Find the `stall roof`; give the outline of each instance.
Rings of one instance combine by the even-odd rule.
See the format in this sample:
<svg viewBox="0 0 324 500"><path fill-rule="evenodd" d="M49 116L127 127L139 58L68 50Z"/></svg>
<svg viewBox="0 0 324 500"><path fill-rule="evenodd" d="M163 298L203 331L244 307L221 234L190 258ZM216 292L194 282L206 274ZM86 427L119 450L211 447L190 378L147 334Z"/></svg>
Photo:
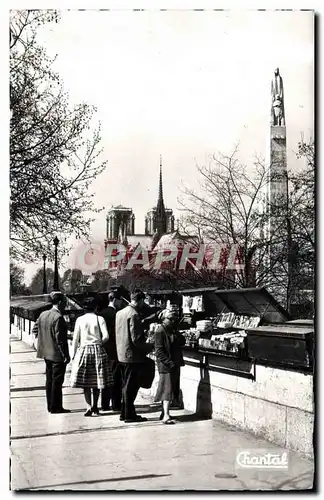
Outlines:
<svg viewBox="0 0 324 500"><path fill-rule="evenodd" d="M287 322L287 324L295 325L298 326L298 325L305 326L314 326L314 321L311 319L295 319L297 320L292 320Z"/></svg>
<svg viewBox="0 0 324 500"><path fill-rule="evenodd" d="M291 316L275 299L264 287L256 288L248 288L220 289L216 287L203 287L199 288L178 290L160 290L148 291L147 294L151 296L160 296L176 294L185 295L206 293L215 313L231 311L238 315L259 316L267 323L284 323L291 320Z"/></svg>
<svg viewBox="0 0 324 500"><path fill-rule="evenodd" d="M209 293L205 293L205 304L206 310L210 311L212 315L223 313L231 312L232 311L222 300L216 292L217 291L213 290Z"/></svg>
<svg viewBox="0 0 324 500"><path fill-rule="evenodd" d="M279 325L268 325L260 326L256 328L247 328L248 333L249 335L264 336L271 336L300 339L305 339L309 337L314 333L314 329L309 327L294 326L285 324Z"/></svg>
<svg viewBox="0 0 324 500"><path fill-rule="evenodd" d="M35 314L51 308L51 304L50 299L48 293L43 295L33 296L26 296L22 297L12 298L10 305L11 309L15 312L23 312ZM82 310L82 307L75 302L71 298L67 297L67 303L66 310Z"/></svg>
<svg viewBox="0 0 324 500"><path fill-rule="evenodd" d="M18 301L11 304L11 306L15 309L23 309L33 311L40 309L51 308L51 306L50 302L38 300L39 301L31 300L33 301L28 301L24 300L26 301Z"/></svg>
<svg viewBox="0 0 324 500"><path fill-rule="evenodd" d="M215 293L223 302L229 310L239 315L245 315L249 316L254 315L259 316L267 323L283 323L291 319L289 314L274 298L264 287L259 288L244 288L215 290Z"/></svg>
<svg viewBox="0 0 324 500"><path fill-rule="evenodd" d="M11 304L11 311L21 317L35 321L40 313L51 308L51 303L47 301L35 300L28 301L16 301Z"/></svg>
<svg viewBox="0 0 324 500"><path fill-rule="evenodd" d="M172 290L156 290L146 291L147 295L164 295L181 294L179 295L196 294L210 292L214 292L219 289L216 287L203 287L199 288L184 289Z"/></svg>
<svg viewBox="0 0 324 500"><path fill-rule="evenodd" d="M16 307L21 306L25 304L40 303L38 302L46 303L50 303L50 299L49 295L45 294L43 295L34 295L36 296L29 295L16 297L12 297L10 301L10 305Z"/></svg>

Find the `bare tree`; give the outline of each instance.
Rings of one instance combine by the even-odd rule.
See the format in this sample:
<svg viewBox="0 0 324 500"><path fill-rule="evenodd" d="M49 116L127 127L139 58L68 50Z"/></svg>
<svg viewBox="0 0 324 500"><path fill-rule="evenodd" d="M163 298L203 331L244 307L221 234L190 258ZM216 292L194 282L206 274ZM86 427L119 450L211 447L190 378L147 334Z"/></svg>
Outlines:
<svg viewBox="0 0 324 500"><path fill-rule="evenodd" d="M56 234L60 234L61 250L67 237L72 235L79 237L88 235L91 219L88 214L99 210L88 190L91 183L105 168L106 162L100 162L100 128L91 130L94 107L84 103L70 107L68 94L64 90L58 75L52 69L53 60L48 57L45 50L37 43L37 33L42 24L52 22L58 17L55 11L12 11L10 21L10 106L11 110L10 133L10 223L11 257L17 260L32 261L38 258L45 252L51 258L53 251L52 239Z"/></svg>
<svg viewBox="0 0 324 500"><path fill-rule="evenodd" d="M315 254L316 250L315 229L315 202L316 198L315 177L315 144L313 138L306 142L303 137L298 144L298 149L296 155L298 159L304 160L304 166L299 172L290 172L290 182L291 186L290 195L290 211L291 227L292 249L291 254L292 266L291 287L290 302L295 304L296 306L308 302L310 307L310 315L313 311L315 287Z"/></svg>
<svg viewBox="0 0 324 500"><path fill-rule="evenodd" d="M219 154L212 157L208 166L197 166L200 182L198 191L184 185L182 192L183 196L179 201L183 212L182 229L199 241L240 245L244 269L227 275L227 279L223 281L223 286L237 286L241 287L264 286L275 292L278 299L289 309L296 293L305 286L305 281L313 272L315 242L314 235L314 142L307 143L300 141L297 156L306 158L307 166L299 173L289 172L281 174L279 180L284 188L282 192L271 205L266 193L270 182L275 179L270 174L270 167L258 158L248 167L239 162L237 146L230 156ZM264 229L271 226L270 232Z"/></svg>
<svg viewBox="0 0 324 500"><path fill-rule="evenodd" d="M185 185L182 192L185 197L179 200L180 205L183 212L182 224L187 232L193 231L201 241L230 245L238 245L241 249L244 268L228 275L228 285L244 287L254 286L262 282L267 271L261 265L268 250L270 242L264 239L262 232L266 217L264 208L265 192L269 179L269 171L264 162L257 158L250 168L238 161L238 147L236 146L232 154L228 156L220 153L213 156L207 166L197 166L200 180L200 190L194 190Z"/></svg>
<svg viewBox="0 0 324 500"><path fill-rule="evenodd" d="M288 170L284 175L284 183L286 190L281 201L278 206L270 207L273 215L272 219L274 236L271 248L271 253L275 260L268 268L267 285L274 290L289 311L299 316L307 313L306 308L311 313L314 294L315 250L315 169L314 142L312 138L307 144L303 138L298 144L297 158L305 160L302 169Z"/></svg>
<svg viewBox="0 0 324 500"><path fill-rule="evenodd" d="M292 192L293 218L293 224L298 233L299 238L308 248L312 254L315 250L315 201L316 197L315 176L315 144L313 138L306 143L303 138L298 144L297 158L305 160L305 167L298 173L291 173Z"/></svg>

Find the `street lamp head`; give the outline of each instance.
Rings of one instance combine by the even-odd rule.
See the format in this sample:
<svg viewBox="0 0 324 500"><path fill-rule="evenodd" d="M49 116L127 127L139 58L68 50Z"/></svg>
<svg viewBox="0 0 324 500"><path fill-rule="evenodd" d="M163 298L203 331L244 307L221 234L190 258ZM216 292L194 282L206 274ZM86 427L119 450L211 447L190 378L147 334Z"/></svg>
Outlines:
<svg viewBox="0 0 324 500"><path fill-rule="evenodd" d="M58 246L59 241L56 235L53 241L55 246Z"/></svg>
<svg viewBox="0 0 324 500"><path fill-rule="evenodd" d="M45 253L42 257L43 261L45 262L47 257L46 257Z"/></svg>

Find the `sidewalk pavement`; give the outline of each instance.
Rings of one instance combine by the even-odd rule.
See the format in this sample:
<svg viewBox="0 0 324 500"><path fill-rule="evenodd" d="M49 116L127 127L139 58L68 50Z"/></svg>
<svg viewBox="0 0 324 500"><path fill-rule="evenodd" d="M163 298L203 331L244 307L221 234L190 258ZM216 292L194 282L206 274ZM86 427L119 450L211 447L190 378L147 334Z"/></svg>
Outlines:
<svg viewBox="0 0 324 500"><path fill-rule="evenodd" d="M35 350L19 341L12 338L10 359L11 375L11 490L157 490L302 490L312 488L314 468L313 462L293 452L288 452L289 469L243 469L235 466L238 450L264 449L268 451L284 451L268 442L236 429L212 420L199 420L191 413L184 410L176 410L172 413L180 419L175 426L167 426L159 421L160 409L139 396L136 402L137 412L148 417L148 422L132 424L120 423L118 413L104 412L101 416L88 418L84 417L85 405L81 390L64 387L64 406L72 410L70 414L49 415L46 410L45 393L45 366L43 360L37 360ZM69 372L66 378L65 387L68 382Z"/></svg>

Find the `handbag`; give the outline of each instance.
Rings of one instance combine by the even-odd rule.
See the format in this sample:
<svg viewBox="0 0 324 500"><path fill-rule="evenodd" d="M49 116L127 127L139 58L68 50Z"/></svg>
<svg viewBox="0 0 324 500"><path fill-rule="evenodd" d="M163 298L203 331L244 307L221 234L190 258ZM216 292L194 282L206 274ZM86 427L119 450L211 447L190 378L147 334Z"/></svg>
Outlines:
<svg viewBox="0 0 324 500"><path fill-rule="evenodd" d="M151 358L147 357L145 357L144 361L139 364L138 377L138 381L139 385L141 388L150 389L152 385L155 375L155 363Z"/></svg>

